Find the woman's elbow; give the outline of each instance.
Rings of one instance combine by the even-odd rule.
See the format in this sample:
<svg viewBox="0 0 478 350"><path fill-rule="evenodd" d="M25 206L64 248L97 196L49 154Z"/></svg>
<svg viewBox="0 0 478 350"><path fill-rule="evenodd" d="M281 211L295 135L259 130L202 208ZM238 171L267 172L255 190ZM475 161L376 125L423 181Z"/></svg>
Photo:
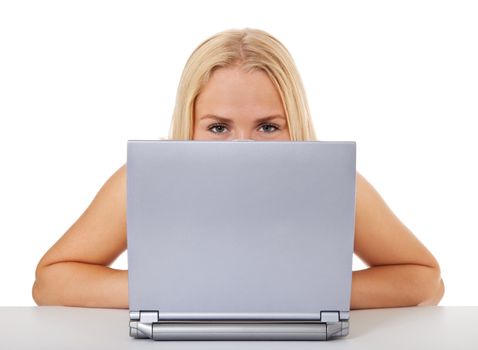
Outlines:
<svg viewBox="0 0 478 350"><path fill-rule="evenodd" d="M32 297L35 303L39 306L50 305L54 304L50 299L48 289L51 279L48 275L49 272L47 267L41 266L39 265L35 272L35 280L32 287Z"/></svg>
<svg viewBox="0 0 478 350"><path fill-rule="evenodd" d="M47 305L44 299L44 294L45 294L42 290L41 284L42 274L44 272L39 269L41 268L37 268L35 275L35 280L32 287L32 297L35 303L39 306Z"/></svg>
<svg viewBox="0 0 478 350"><path fill-rule="evenodd" d="M35 303L39 306L45 305L42 300L40 291L39 290L39 286L37 282L38 281L35 281L32 287L32 297Z"/></svg>
<svg viewBox="0 0 478 350"><path fill-rule="evenodd" d="M441 277L439 283L432 300L431 303L431 305L438 305L444 295L445 289L444 283L442 278Z"/></svg>
<svg viewBox="0 0 478 350"><path fill-rule="evenodd" d="M444 282L441 276L440 267L435 267L437 268L433 268L429 278L429 285L428 290L427 297L418 304L418 306L434 306L438 305L441 300L444 296L445 290Z"/></svg>
<svg viewBox="0 0 478 350"><path fill-rule="evenodd" d="M439 290L437 296L437 301L436 305L438 305L438 304L443 297L445 292L445 288L443 279L441 277L440 279Z"/></svg>

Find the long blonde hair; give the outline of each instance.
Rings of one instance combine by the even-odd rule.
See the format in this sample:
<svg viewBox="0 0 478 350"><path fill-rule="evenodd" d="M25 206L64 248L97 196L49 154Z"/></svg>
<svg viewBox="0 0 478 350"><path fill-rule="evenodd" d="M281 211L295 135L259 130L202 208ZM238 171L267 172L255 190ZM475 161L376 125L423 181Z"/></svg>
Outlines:
<svg viewBox="0 0 478 350"><path fill-rule="evenodd" d="M216 34L203 42L193 51L184 68L179 84L176 97L176 101L169 133L169 139L176 140L189 140L193 139L194 121L194 105L197 97L215 69L223 67L238 65L247 72L256 69L266 72L278 91L286 114L291 141L314 141L316 137L302 81L291 55L282 43L266 32L258 29L246 28L244 29L231 29Z"/></svg>

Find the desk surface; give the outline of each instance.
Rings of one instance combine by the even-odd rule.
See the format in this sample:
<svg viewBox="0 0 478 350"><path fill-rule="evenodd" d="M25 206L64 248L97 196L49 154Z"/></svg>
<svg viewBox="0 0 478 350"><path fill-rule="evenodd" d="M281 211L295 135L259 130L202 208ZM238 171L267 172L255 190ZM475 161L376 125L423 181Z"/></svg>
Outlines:
<svg viewBox="0 0 478 350"><path fill-rule="evenodd" d="M210 350L219 349L223 350L234 349L272 349L276 350L287 349L383 349L385 344L387 349L478 349L478 339L474 332L478 325L478 307L448 307L433 306L429 307L391 308L386 309L352 310L350 318L350 334L344 338L328 341L204 341L169 341L157 342L147 339L134 339L129 337L129 317L128 310L57 307L0 307L0 348L5 349L116 349L199 349Z"/></svg>

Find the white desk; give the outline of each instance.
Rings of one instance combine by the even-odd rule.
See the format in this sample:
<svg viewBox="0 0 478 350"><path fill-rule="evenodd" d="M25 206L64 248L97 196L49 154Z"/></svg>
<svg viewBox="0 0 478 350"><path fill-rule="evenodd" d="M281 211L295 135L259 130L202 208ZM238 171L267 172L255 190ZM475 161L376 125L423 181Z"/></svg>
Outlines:
<svg viewBox="0 0 478 350"><path fill-rule="evenodd" d="M128 310L57 307L0 307L0 349L80 349L84 350L103 349L202 349L206 350L251 349L368 349L406 350L413 349L427 350L446 349L458 350L465 349L478 349L478 335L474 333L478 325L478 307L422 307L358 310L351 311L350 320L350 334L344 338L327 341L181 341L158 342L144 339L134 339L129 337L129 319Z"/></svg>

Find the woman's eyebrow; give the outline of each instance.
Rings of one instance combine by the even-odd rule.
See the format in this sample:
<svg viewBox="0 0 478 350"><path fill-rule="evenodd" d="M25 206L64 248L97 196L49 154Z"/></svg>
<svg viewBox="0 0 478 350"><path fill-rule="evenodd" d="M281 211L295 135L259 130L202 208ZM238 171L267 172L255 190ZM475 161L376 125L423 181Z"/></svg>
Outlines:
<svg viewBox="0 0 478 350"><path fill-rule="evenodd" d="M232 123L234 121L233 120L215 115L212 114L208 114L203 116L199 119L201 120L210 118L211 119L216 119L223 122L228 122ZM285 117L283 115L279 114L277 115L272 115L265 117L256 119L256 122L263 122L279 118L280 119L284 119L285 121Z"/></svg>

